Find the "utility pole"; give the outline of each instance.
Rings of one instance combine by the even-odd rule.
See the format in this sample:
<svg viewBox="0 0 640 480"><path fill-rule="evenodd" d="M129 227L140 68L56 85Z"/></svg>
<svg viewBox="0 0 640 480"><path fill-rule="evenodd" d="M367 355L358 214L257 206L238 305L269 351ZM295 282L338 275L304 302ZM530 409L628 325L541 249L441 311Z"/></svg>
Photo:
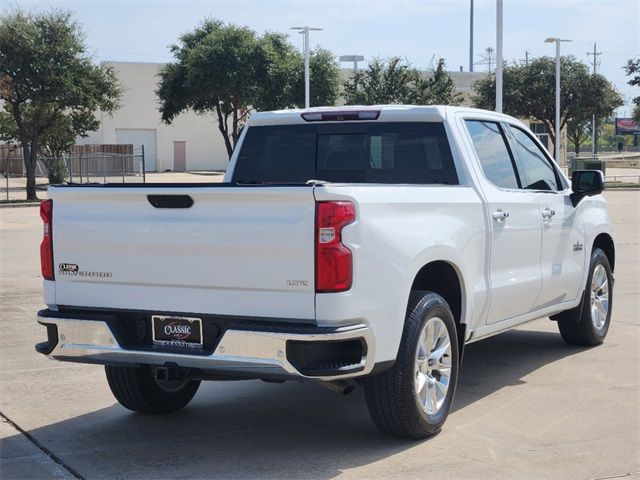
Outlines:
<svg viewBox="0 0 640 480"><path fill-rule="evenodd" d="M474 63L473 60L473 55L474 21L474 0L470 0L470 32L469 55L469 72L473 72Z"/></svg>
<svg viewBox="0 0 640 480"><path fill-rule="evenodd" d="M495 49L492 47L486 47L483 54L479 54L480 60L474 64L477 65L487 65L488 73L492 73L493 70L492 67L495 60Z"/></svg>
<svg viewBox="0 0 640 480"><path fill-rule="evenodd" d="M529 53L526 49L525 51L525 65L528 66L529 60Z"/></svg>
<svg viewBox="0 0 640 480"><path fill-rule="evenodd" d="M594 113L592 116L592 156L594 157L598 154L597 143L596 118ZM593 62L592 60L593 70L594 77L597 73L598 58L601 54L601 52L597 52L597 47L594 41L593 52L587 52L587 56L593 56Z"/></svg>
<svg viewBox="0 0 640 480"><path fill-rule="evenodd" d="M309 31L320 31L324 29L320 28L317 28L306 26L302 27L293 27L290 29L297 30L304 35L304 60L305 82L305 108L310 108L310 74L309 59L310 55L309 44Z"/></svg>

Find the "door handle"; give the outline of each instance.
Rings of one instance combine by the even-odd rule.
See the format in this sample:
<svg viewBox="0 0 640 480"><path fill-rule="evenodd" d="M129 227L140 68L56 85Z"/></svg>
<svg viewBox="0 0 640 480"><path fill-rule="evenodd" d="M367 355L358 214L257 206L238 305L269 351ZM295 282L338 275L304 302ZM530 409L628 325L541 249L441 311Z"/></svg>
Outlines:
<svg viewBox="0 0 640 480"><path fill-rule="evenodd" d="M493 219L500 223L504 222L505 219L509 217L509 213L500 209L495 210L492 214Z"/></svg>
<svg viewBox="0 0 640 480"><path fill-rule="evenodd" d="M150 204L156 208L190 208L194 202L192 198L188 195L171 195L168 194L164 195L147 195L147 198Z"/></svg>
<svg viewBox="0 0 640 480"><path fill-rule="evenodd" d="M555 210L548 208L546 208L542 210L542 214L543 218L547 219L551 219L556 214Z"/></svg>

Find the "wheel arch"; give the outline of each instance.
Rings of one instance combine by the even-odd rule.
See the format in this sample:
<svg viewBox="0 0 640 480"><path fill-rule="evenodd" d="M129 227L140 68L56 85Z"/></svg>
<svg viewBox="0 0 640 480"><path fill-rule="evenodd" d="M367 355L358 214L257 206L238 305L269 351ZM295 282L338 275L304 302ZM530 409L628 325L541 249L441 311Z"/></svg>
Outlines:
<svg viewBox="0 0 640 480"><path fill-rule="evenodd" d="M443 297L451 309L456 325L457 331L460 361L462 359L465 341L467 323L464 321L465 309L465 292L463 278L459 269L453 264L447 261L441 260L436 260L428 263L421 267L415 276L411 287L411 291L418 290L430 291L438 294Z"/></svg>
<svg viewBox="0 0 640 480"><path fill-rule="evenodd" d="M614 272L615 264L615 245L612 237L607 233L600 233L595 237L592 248L592 251L599 247L602 251L603 250L608 259L612 272Z"/></svg>

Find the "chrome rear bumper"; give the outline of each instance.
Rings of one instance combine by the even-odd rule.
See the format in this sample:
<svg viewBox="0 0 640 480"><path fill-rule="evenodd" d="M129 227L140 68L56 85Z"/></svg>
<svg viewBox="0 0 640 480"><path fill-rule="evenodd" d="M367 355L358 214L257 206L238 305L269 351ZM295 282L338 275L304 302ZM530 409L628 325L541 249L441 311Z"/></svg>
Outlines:
<svg viewBox="0 0 640 480"><path fill-rule="evenodd" d="M227 328L211 354L174 353L147 348L143 349L124 348L106 321L74 318L73 313L53 316L43 313L38 314L38 322L48 327L48 341L37 345L35 349L51 358L64 361L117 365L133 365L146 364L162 366L166 365L197 369L207 373L249 378L305 379L323 381L351 378L368 374L373 369L374 357L374 343L371 331L365 324L359 324L331 329L318 328L308 333L279 329L275 331L263 330L254 324L252 328ZM360 362L325 374L304 374L291 363L287 353L287 342L339 342L357 339L364 343Z"/></svg>

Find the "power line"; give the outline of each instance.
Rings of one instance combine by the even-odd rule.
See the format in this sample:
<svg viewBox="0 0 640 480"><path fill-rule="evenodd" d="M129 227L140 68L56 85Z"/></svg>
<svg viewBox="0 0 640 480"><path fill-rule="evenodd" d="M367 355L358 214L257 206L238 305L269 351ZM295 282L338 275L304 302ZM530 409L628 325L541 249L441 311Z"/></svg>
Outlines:
<svg viewBox="0 0 640 480"><path fill-rule="evenodd" d="M475 65L482 65L488 67L488 73L492 73L493 69L493 66L496 61L495 49L492 47L486 47L483 54L480 54L480 61L476 62Z"/></svg>

